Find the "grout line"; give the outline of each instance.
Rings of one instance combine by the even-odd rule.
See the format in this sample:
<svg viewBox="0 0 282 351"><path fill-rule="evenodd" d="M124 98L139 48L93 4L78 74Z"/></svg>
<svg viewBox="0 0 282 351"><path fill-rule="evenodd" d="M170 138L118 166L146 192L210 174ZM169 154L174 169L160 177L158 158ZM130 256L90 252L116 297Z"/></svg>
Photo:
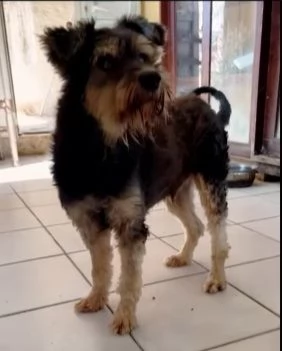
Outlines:
<svg viewBox="0 0 282 351"><path fill-rule="evenodd" d="M129 335L138 348L142 351L146 351L145 350L137 340L133 334L133 332L130 332Z"/></svg>
<svg viewBox="0 0 282 351"><path fill-rule="evenodd" d="M276 216L272 216L264 217L252 220L245 221L241 222L237 222L233 221L234 223L235 224L240 225L250 223L256 222L269 219L273 219L281 216L279 215L274 215Z"/></svg>
<svg viewBox="0 0 282 351"><path fill-rule="evenodd" d="M73 258L69 257L68 253L67 256L67 257L75 268L77 269L75 270L78 270L81 275L86 281L91 287L92 285L92 283L91 282L79 267L72 259Z"/></svg>
<svg viewBox="0 0 282 351"><path fill-rule="evenodd" d="M254 302L256 303L267 310L271 313L280 318L279 314L278 314L260 302L258 301L253 297L249 295L228 281L228 277L227 279L227 283L236 290L250 299ZM206 273L210 270L206 268L206 267L195 260L192 260L196 263L204 269L205 269ZM280 255L277 256L268 258L259 260L259 261L263 261L275 258L276 257L280 257ZM173 246L168 243L165 243L172 248L176 251L177 251ZM233 266L225 267L226 270L232 267L236 267L235 266L234 264ZM248 263L244 263L236 265L237 266L246 264ZM205 273L198 273L194 275L198 275L203 274ZM252 262L247 262L250 263L254 263ZM161 240L162 242L164 241L162 240ZM175 279L174 277L173 281Z"/></svg>
<svg viewBox="0 0 282 351"><path fill-rule="evenodd" d="M243 224L238 224L243 228L249 230L263 237L271 240L279 244L280 244L280 241L276 239L266 235L255 230L244 225L246 223L241 223ZM272 217L275 218L280 218L280 216L276 216L278 217ZM260 221L259 219L258 221Z"/></svg>
<svg viewBox="0 0 282 351"><path fill-rule="evenodd" d="M68 254L64 248L56 239L48 229L48 227L44 225L44 224L39 218L33 211L31 208L27 207L29 211L39 222L43 228L44 228L53 240L58 246L62 251L65 256L69 261L72 265L78 272L81 276L88 284L92 285L84 274L79 268L72 260L68 255ZM25 204L27 206L27 205L23 199L21 198L19 194L18 195L20 198Z"/></svg>
<svg viewBox="0 0 282 351"><path fill-rule="evenodd" d="M210 351L214 350L219 349L222 347L231 345L239 343L243 341L249 340L261 336L274 333L275 332L280 330L280 328L274 328L276 329L271 329L266 331L254 334L241 338L215 346L214 346L210 348L206 348L199 351Z"/></svg>
<svg viewBox="0 0 282 351"><path fill-rule="evenodd" d="M58 306L74 302L79 300L79 298L74 298L76 299L72 299L59 302L51 304L49 304L41 306L28 309L15 312L8 313L6 314L0 315L0 319L4 318L9 317L15 316L21 314L32 312L40 310Z"/></svg>
<svg viewBox="0 0 282 351"><path fill-rule="evenodd" d="M210 270L204 266L204 265L193 259L192 261L198 265L202 268L204 269L205 273L206 273ZM177 252L178 252L178 249L177 249L173 246L164 240L163 240L160 238L159 238L161 242L162 242L170 247Z"/></svg>
<svg viewBox="0 0 282 351"><path fill-rule="evenodd" d="M42 226L41 223L38 223L38 226L32 227L23 228L12 230L4 231L0 231L0 237L3 234L5 234L17 232L27 231L35 229L39 229L40 227L42 230ZM26 207L23 208L27 209Z"/></svg>
<svg viewBox="0 0 282 351"><path fill-rule="evenodd" d="M230 227L234 228L235 227L240 227L251 231L252 232L257 234L262 237L270 240L279 244L280 244L280 241L257 231L251 228L244 226L245 223L249 223L250 222L236 223L235 222L228 225L227 226L227 230L229 226ZM170 238L181 235L184 235L183 231L178 233L166 235L161 237L154 234L156 237L160 239L161 238L165 239L166 238ZM280 216L274 216L276 217L271 217L274 218L280 218ZM257 220L255 221L259 221L261 220Z"/></svg>
<svg viewBox="0 0 282 351"><path fill-rule="evenodd" d="M37 192L48 191L56 189L56 187L54 186L50 186L47 188L36 189L22 191L18 191L13 187L12 183L5 183L8 184L10 186L14 193L18 194L16 195L23 194L33 193ZM38 179L26 180L29 181L46 180L48 179L46 178L42 179ZM24 181L20 181L19 182L15 182L13 183L26 182Z"/></svg>
<svg viewBox="0 0 282 351"><path fill-rule="evenodd" d="M235 264L225 266L225 269L233 268L235 267L239 267L245 265L256 263L269 260L280 257L280 254L275 254L277 255L261 258L256 259L249 261L247 261Z"/></svg>
<svg viewBox="0 0 282 351"><path fill-rule="evenodd" d="M249 261L246 261L238 263L227 265L226 264L225 269L233 268L234 267L243 266L243 265L255 263L272 259L280 257L280 254L276 254L276 255L260 258ZM191 260L203 268L208 271L210 270L210 267L204 265L195 259ZM178 251L178 249L173 246L169 243L164 240L160 240L164 243L172 248L176 251ZM175 234L168 236L162 238L168 238L180 235L178 234ZM275 242L277 242L276 240Z"/></svg>
<svg viewBox="0 0 282 351"><path fill-rule="evenodd" d="M52 258L64 256L63 252L61 253L51 255L36 257L22 260L10 262L0 264L0 268L4 267L11 266L19 264L31 262L35 261L39 261L39 260Z"/></svg>
<svg viewBox="0 0 282 351"><path fill-rule="evenodd" d="M200 275L206 275L207 271L201 271L203 272L188 273L182 276L178 276L165 279L152 282L144 284L143 287L146 287L159 284L173 281L185 278L188 278Z"/></svg>
<svg viewBox="0 0 282 351"><path fill-rule="evenodd" d="M236 286L232 283L228 282L229 285L236 290L247 297L254 302L263 308L280 319L280 315L274 311L270 308L264 305L264 304L257 300L253 297L242 290Z"/></svg>
<svg viewBox="0 0 282 351"><path fill-rule="evenodd" d="M37 204L33 204L35 205L27 204L26 202L26 207L30 208L34 208L34 207L38 208L52 206L60 206L60 203L58 202L49 202L51 203ZM58 225L60 224L56 224L54 225ZM61 224L66 224L64 223L63 223Z"/></svg>
<svg viewBox="0 0 282 351"><path fill-rule="evenodd" d="M144 349L136 339L132 332L131 332L128 334L129 336L140 350L141 351L145 351ZM114 312L114 311L110 305L111 304L106 304L106 307L113 316Z"/></svg>
<svg viewBox="0 0 282 351"><path fill-rule="evenodd" d="M87 251L86 249L84 250L79 250L68 252L66 254L63 252L56 254L49 255L36 257L26 259L17 261L9 262L0 264L0 268L7 266L15 265L23 263L25 263L33 261L39 261L43 259L47 259L57 257L69 255L85 252ZM48 233L47 233L48 235L50 234ZM45 229L44 227L43 229Z"/></svg>

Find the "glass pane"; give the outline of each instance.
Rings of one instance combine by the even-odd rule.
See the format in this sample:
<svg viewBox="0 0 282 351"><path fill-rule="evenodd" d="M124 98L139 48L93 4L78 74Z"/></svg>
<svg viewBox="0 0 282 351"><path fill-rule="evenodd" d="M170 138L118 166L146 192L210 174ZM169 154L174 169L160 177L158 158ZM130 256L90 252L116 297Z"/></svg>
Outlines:
<svg viewBox="0 0 282 351"><path fill-rule="evenodd" d="M61 80L47 61L41 47L37 36L43 33L44 28L48 26L65 26L68 21L74 22L83 18L92 16L97 19L98 25L104 24L111 25L116 18L123 14L135 13L139 10L138 1L114 1L110 2L98 1L94 2L82 1L4 1L5 20L7 30L9 53L11 64L13 81L17 111L18 124L20 132L24 133L37 132L48 132L53 131L56 111L56 107L58 96L61 86Z"/></svg>
<svg viewBox="0 0 282 351"><path fill-rule="evenodd" d="M53 130L54 126L54 118L56 111L56 103L61 85L60 79L46 59L37 36L43 33L45 26L65 26L68 21L74 21L76 13L75 1L33 1L4 1L4 7L9 51L12 73L16 104L19 129L21 133L32 132L48 132Z"/></svg>
<svg viewBox="0 0 282 351"><path fill-rule="evenodd" d="M223 91L228 98L232 106L232 114L229 129L229 139L236 142L249 143L250 119L253 63L255 39L256 13L256 2L250 1L213 1L212 26L211 68L211 85Z"/></svg>
<svg viewBox="0 0 282 351"><path fill-rule="evenodd" d="M201 79L202 39L202 25L203 1L175 1L176 17L176 33L175 37L176 47L176 93L180 94L191 91L191 90L200 85Z"/></svg>

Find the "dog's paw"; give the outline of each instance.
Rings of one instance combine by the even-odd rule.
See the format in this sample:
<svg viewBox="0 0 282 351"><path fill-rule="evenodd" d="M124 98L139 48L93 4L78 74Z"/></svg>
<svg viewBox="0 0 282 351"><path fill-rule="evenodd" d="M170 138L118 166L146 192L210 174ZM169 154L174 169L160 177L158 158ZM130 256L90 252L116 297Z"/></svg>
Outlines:
<svg viewBox="0 0 282 351"><path fill-rule="evenodd" d="M85 313L96 312L104 308L104 307L106 303L106 299L104 296L100 295L90 294L89 296L85 298L80 300L79 302L75 304L75 311L79 313Z"/></svg>
<svg viewBox="0 0 282 351"><path fill-rule="evenodd" d="M226 289L227 285L226 281L217 279L214 277L210 276L206 281L203 286L203 289L205 293L214 294L218 292L223 291Z"/></svg>
<svg viewBox="0 0 282 351"><path fill-rule="evenodd" d="M190 261L186 259L184 259L179 255L173 255L169 257L165 260L165 265L168 267L180 267L185 266L190 264Z"/></svg>
<svg viewBox="0 0 282 351"><path fill-rule="evenodd" d="M119 308L114 315L113 322L112 320L111 328L114 334L118 335L122 335L130 333L137 325L137 321L136 316L128 311L123 311Z"/></svg>

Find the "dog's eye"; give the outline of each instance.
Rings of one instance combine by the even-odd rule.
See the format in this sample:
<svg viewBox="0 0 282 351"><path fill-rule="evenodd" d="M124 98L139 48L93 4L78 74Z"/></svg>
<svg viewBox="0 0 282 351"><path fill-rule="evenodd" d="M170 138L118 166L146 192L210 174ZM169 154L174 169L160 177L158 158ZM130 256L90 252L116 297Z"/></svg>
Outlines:
<svg viewBox="0 0 282 351"><path fill-rule="evenodd" d="M96 63L99 68L105 71L108 71L112 69L114 65L115 61L115 59L112 55L108 54L98 57L97 61Z"/></svg>
<svg viewBox="0 0 282 351"><path fill-rule="evenodd" d="M149 56L147 54L143 53L139 53L138 56L138 60L142 63L144 63L149 62Z"/></svg>

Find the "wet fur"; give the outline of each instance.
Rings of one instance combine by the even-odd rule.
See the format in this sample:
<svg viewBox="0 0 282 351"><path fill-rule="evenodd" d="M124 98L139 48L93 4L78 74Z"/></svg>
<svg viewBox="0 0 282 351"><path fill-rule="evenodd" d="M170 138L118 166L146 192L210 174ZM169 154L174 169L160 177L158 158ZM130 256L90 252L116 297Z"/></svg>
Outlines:
<svg viewBox="0 0 282 351"><path fill-rule="evenodd" d="M136 304L140 297L142 283L141 266L145 250L144 244L149 233L145 221L146 213L157 203L166 199L169 209L181 219L187 231L187 241L194 234L194 243L202 233L201 223L185 204L191 197L191 188L193 181L198 188L209 219L209 226L217 246L212 254L214 266L205 291L214 292L225 288L225 278L222 269L228 250L225 238L224 223L227 213L226 190L226 178L228 170L228 155L227 134L224 129L228 116L224 120L212 110L210 106L194 93L171 100L170 92L160 60L165 39L165 31L162 26L148 22L140 17L120 19L114 32L110 29L95 30L93 22L80 23L75 27L47 29L41 40L50 61L64 79L61 97L58 103L57 123L54 135L53 156L53 174L62 205L81 234L91 254L93 267L93 287L88 297L79 303L77 309L83 312L99 310L107 303L107 295L111 279L111 250L108 238L110 230L115 231L122 260L122 273L119 285L121 300L114 317L113 330L119 334L127 333L136 326ZM151 62L139 65L135 71L129 69L132 62L124 59L124 69L117 78L111 77L104 83L106 78L97 69L95 63L101 52L110 51L119 56L124 49L120 43L129 45L134 52L147 45ZM157 93L150 98L141 92L137 83L138 75L149 69L158 72L161 77L161 84ZM177 256L173 256L167 264L172 267L187 264L195 245L188 244ZM138 96L138 108L131 105L134 97ZM119 105L114 102L115 94L120 94ZM184 221L189 212L190 223ZM133 88L133 97L127 96ZM116 36L124 39L115 41Z"/></svg>

